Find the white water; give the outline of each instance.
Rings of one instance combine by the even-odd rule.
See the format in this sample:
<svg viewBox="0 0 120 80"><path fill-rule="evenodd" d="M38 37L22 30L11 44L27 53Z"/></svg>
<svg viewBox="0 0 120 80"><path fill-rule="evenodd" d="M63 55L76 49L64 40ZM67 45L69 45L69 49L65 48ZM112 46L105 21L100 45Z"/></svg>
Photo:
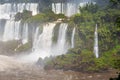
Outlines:
<svg viewBox="0 0 120 80"><path fill-rule="evenodd" d="M22 43L25 44L28 42L28 24L26 22L23 27L22 36Z"/></svg>
<svg viewBox="0 0 120 80"><path fill-rule="evenodd" d="M47 57L52 55L53 56L64 54L67 52L70 47L69 43L67 41L67 32L68 24L64 23L60 24L58 36L57 43L54 43L52 40L52 39L54 35L53 33L55 25L57 25L54 23L48 23L43 26L43 31L40 35L40 29L39 27L37 28L35 33L34 36L33 48L32 49L33 51L29 54L25 56L25 55L20 58L24 61L32 62L37 61L40 57L43 58ZM23 43L19 45L18 46L15 50L15 51L23 44L26 44L28 41L28 28L29 28L27 23L23 23L25 24L22 26L21 21L14 21L14 16L17 12L21 12L25 9L28 10L33 11L33 15L37 14L37 6L39 5L32 3L22 3L14 4L7 3L3 4L0 4L0 19L5 19L6 21L5 26L1 26L4 27L3 41L16 40L21 40L22 42ZM71 15L70 9L69 11L68 9L67 11L63 9L66 5L60 4L58 4L58 9L57 7L56 12L59 11L66 12L67 15ZM75 7L74 6L71 2L71 7ZM69 5L67 5L67 9L69 8ZM75 36L72 36L72 40L74 40L73 37ZM74 41L72 41L72 44L74 44ZM62 10L60 7L62 6ZM73 8L72 8L73 10L75 9Z"/></svg>
<svg viewBox="0 0 120 80"><path fill-rule="evenodd" d="M52 11L57 14L61 14L60 13L64 14L69 17L77 13L79 13L79 7L83 7L84 6L90 2L92 1L90 0L83 1L77 0L67 0L67 3L52 3ZM94 2L93 2L94 4L96 3Z"/></svg>
<svg viewBox="0 0 120 80"><path fill-rule="evenodd" d="M12 3L3 3L5 4L0 4L0 19L9 19L14 16L17 12L22 12L23 10L27 10L32 11L32 14L35 15L39 12L38 9L38 4L36 3L16 3L18 4Z"/></svg>
<svg viewBox="0 0 120 80"><path fill-rule="evenodd" d="M34 40L33 44L34 42L33 47L33 52L28 55L25 56L25 55L21 57L21 61L22 60L26 62L36 62L40 57L43 58L50 56L52 54L51 51L52 42L53 32L55 25L55 23L47 23L49 24L45 24L43 27L43 32L40 34L38 34L38 32L39 28L36 29L35 38L37 39L34 39Z"/></svg>
<svg viewBox="0 0 120 80"><path fill-rule="evenodd" d="M3 23L3 20L0 18L0 41L2 41L3 40L3 30L5 30L3 29L3 25L4 23ZM1 14L1 9L0 9L0 17L4 16ZM0 7L1 8L1 7Z"/></svg>
<svg viewBox="0 0 120 80"><path fill-rule="evenodd" d="M2 39L2 21L0 19L0 42Z"/></svg>
<svg viewBox="0 0 120 80"><path fill-rule="evenodd" d="M61 13L65 13L61 10L63 10L63 4L61 3L54 3L56 4L52 4L52 11L53 11L57 14Z"/></svg>
<svg viewBox="0 0 120 80"><path fill-rule="evenodd" d="M53 50L52 50L54 55L60 55L66 53L69 47L66 40L67 35L65 34L67 34L67 30L68 24L64 23L60 24L60 25L58 37L57 43L54 47Z"/></svg>
<svg viewBox="0 0 120 80"><path fill-rule="evenodd" d="M20 31L19 32L20 25L20 21L17 22L10 20L9 19L6 23L4 31L3 40L3 41L14 40L18 40L20 37L19 33Z"/></svg>
<svg viewBox="0 0 120 80"><path fill-rule="evenodd" d="M57 14L61 14L60 13L64 14L69 17L74 14L77 13L78 10L76 8L76 4L72 3L53 3L52 6L52 11Z"/></svg>
<svg viewBox="0 0 120 80"><path fill-rule="evenodd" d="M34 51L37 47L36 44L37 46L37 41L39 37L38 38L39 34L39 27L37 27L34 35L33 46L32 50Z"/></svg>
<svg viewBox="0 0 120 80"><path fill-rule="evenodd" d="M21 26L21 23L20 21L14 21L14 17L16 13L21 12L23 12L23 10L27 10L32 11L32 15L34 15L38 14L38 3L3 3L5 4L0 4L0 22L0 27L4 28L3 31L4 31L3 33L0 37L2 37L2 41L18 40L22 39L22 43L24 44L28 42L28 38L27 40L28 34L28 27L26 27L27 24L24 25L24 26ZM1 23L2 24L4 23L1 22L2 20L3 18L6 22L4 27L3 25L1 27ZM20 30L23 29L22 30L22 34ZM22 27L24 28L22 29L21 27Z"/></svg>
<svg viewBox="0 0 120 80"><path fill-rule="evenodd" d="M5 41L16 40L20 40L21 39L23 44L27 43L28 41L28 25L29 24L25 23L22 30L22 34L21 36L21 31L20 31L22 26L21 25L21 21L18 21L8 20L5 25L3 36L3 40L1 41L7 42Z"/></svg>
<svg viewBox="0 0 120 80"><path fill-rule="evenodd" d="M64 54L67 52L70 47L68 44L67 40L66 36L67 38L67 30L68 24L64 23L61 23L59 29L58 34L57 43L54 43L52 38L54 37L53 30L54 32L54 28L56 24L54 23L47 23L49 24L45 24L43 27L43 30L41 34L39 33L40 29L39 27L36 28L36 32L35 32L33 45L32 52L30 54L21 56L20 58L22 61L29 62L36 62L40 57L43 58L51 56L55 56L59 55Z"/></svg>
<svg viewBox="0 0 120 80"><path fill-rule="evenodd" d="M71 48L74 48L74 43L75 31L76 30L74 26L72 33L71 42Z"/></svg>
<svg viewBox="0 0 120 80"><path fill-rule="evenodd" d="M94 47L94 53L97 59L99 57L99 53L98 40L98 35L97 28L97 24L96 24L94 36L94 42L95 40Z"/></svg>

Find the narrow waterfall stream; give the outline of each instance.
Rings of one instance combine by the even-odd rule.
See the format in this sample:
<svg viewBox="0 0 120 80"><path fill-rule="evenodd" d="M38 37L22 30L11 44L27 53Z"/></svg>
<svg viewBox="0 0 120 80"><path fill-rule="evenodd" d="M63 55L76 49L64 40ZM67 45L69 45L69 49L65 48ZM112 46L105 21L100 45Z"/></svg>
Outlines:
<svg viewBox="0 0 120 80"><path fill-rule="evenodd" d="M94 42L95 40L94 47L94 52L97 59L99 57L99 53L98 40L98 34L97 27L97 23L96 25L94 35Z"/></svg>
<svg viewBox="0 0 120 80"><path fill-rule="evenodd" d="M28 24L26 22L23 27L22 36L22 43L24 44L28 42Z"/></svg>
<svg viewBox="0 0 120 80"><path fill-rule="evenodd" d="M71 48L74 48L75 45L74 44L75 41L74 40L76 28L74 27L72 32L71 43Z"/></svg>

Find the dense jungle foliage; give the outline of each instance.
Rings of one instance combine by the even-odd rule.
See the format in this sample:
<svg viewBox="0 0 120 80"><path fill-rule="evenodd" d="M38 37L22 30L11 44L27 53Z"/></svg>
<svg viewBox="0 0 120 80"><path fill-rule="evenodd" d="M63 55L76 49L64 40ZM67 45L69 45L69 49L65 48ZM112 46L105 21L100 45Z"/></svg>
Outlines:
<svg viewBox="0 0 120 80"><path fill-rule="evenodd" d="M81 13L76 14L70 18L69 24L72 25L76 26L77 30L76 37L76 44L75 48L69 50L67 54L56 57L50 61L48 61L46 67L45 65L45 69L53 68L58 69L70 70L83 71L105 71L111 68L120 69L120 4L119 6L120 2L119 0L110 0L109 4L105 7L99 7L96 3L95 5L91 3L92 4L89 4L84 7L80 8L80 11ZM95 24L99 25L98 26L99 49L99 53L100 57L98 59L94 56L93 52L94 36L94 32Z"/></svg>
<svg viewBox="0 0 120 80"><path fill-rule="evenodd" d="M46 61L45 69L51 69L51 68L68 70L83 71L105 71L111 68L120 69L120 0L98 0L94 0L98 3L100 3L101 4L96 4L90 3L92 4L87 4L86 6L82 7L79 8L80 12L68 18L63 14L54 14L50 8L48 7L44 9L43 10L41 13L34 16L32 16L30 11L23 11L23 13L20 13L16 14L16 20L21 20L26 21L30 23L42 23L55 21L58 19L63 18L61 19L69 24L69 28L74 27L76 27L75 42L75 48L69 50L66 54L55 57L52 59L48 61ZM93 51L94 43L94 34L96 23L98 26L98 33L99 53L100 57L99 58L95 58ZM48 5L55 0L45 0L42 2L46 5ZM64 0L56 0L58 1L66 1ZM103 5L102 3L104 3L104 7Z"/></svg>

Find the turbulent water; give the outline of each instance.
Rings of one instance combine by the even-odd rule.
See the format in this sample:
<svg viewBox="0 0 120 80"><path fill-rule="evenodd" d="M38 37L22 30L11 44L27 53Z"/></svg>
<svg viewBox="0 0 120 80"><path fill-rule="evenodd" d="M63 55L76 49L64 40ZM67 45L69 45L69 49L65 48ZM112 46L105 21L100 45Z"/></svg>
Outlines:
<svg viewBox="0 0 120 80"><path fill-rule="evenodd" d="M72 44L72 49L74 46L74 38L73 40L75 33L74 35L74 30L71 37L71 39L73 41L69 42L67 40L67 34L68 24L66 23L61 23L59 27L57 41L56 43L53 42L53 38L55 34L54 35L54 30L56 23L53 22L53 23L44 24L42 27L42 28L39 26L34 26L34 29L36 29L36 31L34 33L31 31L28 23L23 23L20 21L14 21L15 18L14 17L16 13L21 12L24 10L28 10L33 12L31 13L34 15L39 13L38 8L38 4L36 3L3 3L5 4L0 4L0 23L1 23L0 27L2 32L0 33L1 37L1 40L5 42L13 40L18 40L22 42L14 49L15 51L23 45L29 42L30 36L34 39L32 40L31 40L33 45L30 53L26 55L23 55L19 58L22 59L24 61L30 62L34 62L38 60L40 57L43 58L50 56L54 56L64 54L67 52L70 47L70 44ZM69 13L70 9L68 12ZM67 15L69 15L68 13ZM43 32L40 32L41 31ZM33 35L30 35L31 34Z"/></svg>
<svg viewBox="0 0 120 80"><path fill-rule="evenodd" d="M67 53L68 50L75 47L75 39L76 29L78 28L73 27L71 31L69 32L70 28L68 24L66 23L59 23L60 25L57 24L57 20L56 22L46 23L45 24L40 26L31 25L28 23L23 23L20 21L14 21L15 17L14 17L16 13L21 12L24 10L27 10L32 11L32 15L35 15L39 13L38 8L38 3L2 3L4 4L0 4L0 42L3 43L7 43L8 41L17 40L16 42L22 41L21 42L21 43L17 45L14 51L17 51L22 45L22 48L24 48L23 45L27 46L24 44L29 43L32 44L32 47L29 52L23 52L22 56L21 54L13 57L8 56L0 55L0 80L108 80L110 76L115 76L116 70L114 73L110 74L109 70L108 72L103 74L99 73L92 73L94 74L76 72L72 71L54 70L45 70L38 65L32 64L28 64L30 63L37 62L39 58L43 58L51 56L55 56ZM65 0L68 2L62 3L53 3L51 9L57 14L62 13L69 17L79 12L79 6L84 6L88 1L92 1L91 0ZM94 39L94 52L97 59L99 56L98 37L97 24L95 28ZM13 41L12 45L6 47L11 48L14 46L14 42ZM54 41L54 37L56 37L56 41ZM31 31L31 28L30 30L31 26L33 27ZM7 49L4 47L0 49L2 50L3 48ZM8 49L8 54L10 53ZM56 33L57 31L57 34L54 34ZM27 64L25 63L28 62ZM9 0L5 0L7 1ZM32 41L31 39L32 37Z"/></svg>
<svg viewBox="0 0 120 80"><path fill-rule="evenodd" d="M20 47L30 41L30 36L34 39L32 40L31 40L33 45L32 46L32 52L31 52L27 55L22 56L21 59L32 62L37 61L40 57L43 58L47 57L52 55L53 56L59 55L67 53L68 49L73 48L74 48L75 44L74 45L75 39L74 41L75 35L75 28L71 31L70 38L68 38L67 32L69 27L67 23L62 23L59 25L58 34L56 40L56 42L53 41L54 33L54 31L56 23L53 22L53 23L44 24L42 27L42 28L39 26L34 26L34 30L35 28L36 30L34 33L31 31L28 23L23 23L20 21L14 21L14 17L16 13L21 12L24 10L27 10L32 11L32 15L35 15L39 13L38 8L38 3L3 3L5 4L0 4L0 24L1 22L0 29L4 32L0 32L0 37L2 41L6 42L12 40L20 40L21 42L15 50L15 51ZM85 1L75 0L67 0L67 2L63 3L51 3L52 7L51 7L53 11L57 14L62 13L69 17L79 12L79 6L84 6L84 5L89 2L87 0L84 2ZM28 34L31 33L32 35ZM41 31L43 32L40 32ZM68 40L69 39L71 40Z"/></svg>
<svg viewBox="0 0 120 80"><path fill-rule="evenodd" d="M32 52L28 55L21 56L21 57L20 59L27 62L36 62L39 58L43 58L51 56L55 56L59 55L64 54L67 52L70 47L68 42L67 41L67 37L66 39L67 35L67 30L68 24L64 23L62 23L60 24L58 34L57 41L55 44L53 40L54 34L53 35L54 31L54 30L56 23L47 23L49 24L45 24L42 26L43 28L38 27L37 26L36 31L34 35L34 38ZM44 29L42 31L42 33L40 33L40 29ZM74 37L74 34L73 35Z"/></svg>
<svg viewBox="0 0 120 80"><path fill-rule="evenodd" d="M29 28L30 28L28 23L21 23L21 21L14 21L14 17L16 13L21 12L24 10L27 10L32 11L32 15L35 15L39 13L38 8L39 7L38 3L3 3L5 4L0 4L0 40L4 41L5 42L13 40L20 40L21 42L15 50L15 51L23 44L27 44L25 43L29 42L30 36L34 39L32 41L33 46L32 47L32 51L30 54L23 57L21 58L27 61L36 61L40 58L38 57L44 58L52 55L53 56L60 55L66 53L70 48L74 48L75 44L74 45L75 39L74 41L75 35L75 27L71 32L71 38L68 38L72 40L67 40L68 35L67 37L68 24L66 23L61 23L59 27L57 38L57 42L55 43L53 42L53 38L55 34L54 35L54 30L56 23L52 23L44 24L42 30L41 29L40 26L35 26L36 31L33 33L31 32ZM74 0L67 0L67 2L63 3L52 3L52 11L56 13L57 14L62 13L69 17L79 12L79 6L83 6L87 4L85 3L92 2L87 0L86 1ZM98 51L98 41L97 26L95 32L95 37L94 52L97 58L98 56L99 58ZM29 36L29 33L34 34ZM40 30L41 31L43 32L41 34Z"/></svg>
<svg viewBox="0 0 120 80"><path fill-rule="evenodd" d="M11 57L5 56L0 55L0 80L109 80L110 77L117 77L116 72L118 71L110 71L103 73L105 74L101 73L87 73L77 72L71 71L55 70L45 70L40 67L39 67L35 65L20 63L22 62L18 61L15 59Z"/></svg>
<svg viewBox="0 0 120 80"><path fill-rule="evenodd" d="M99 57L99 53L98 40L98 35L97 28L97 24L96 24L94 36L94 42L95 40L94 47L94 52L97 59Z"/></svg>

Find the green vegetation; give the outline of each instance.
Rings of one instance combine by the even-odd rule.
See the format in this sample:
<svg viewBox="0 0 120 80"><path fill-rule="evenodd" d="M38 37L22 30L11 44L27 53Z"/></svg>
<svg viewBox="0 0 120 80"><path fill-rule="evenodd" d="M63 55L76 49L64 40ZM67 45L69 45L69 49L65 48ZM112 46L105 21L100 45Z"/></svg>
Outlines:
<svg viewBox="0 0 120 80"><path fill-rule="evenodd" d="M102 8L98 6L93 4L89 4L86 6L82 8L80 8L81 13L75 14L74 16L70 17L69 24L69 25L73 25L77 27L75 38L75 48L69 50L67 54L62 55L58 56L47 62L45 69L53 68L56 69L72 70L79 71L98 71L96 72L106 71L110 68L120 69L120 30L120 14L119 5L119 1L115 2L117 1L113 0L116 1L112 3L110 2L106 7ZM93 51L94 41L94 34L95 24L99 25L98 26L99 45L99 53L100 57L99 58L95 58ZM115 3L116 5L116 7L110 7L114 5Z"/></svg>
<svg viewBox="0 0 120 80"><path fill-rule="evenodd" d="M83 7L80 7L80 12L82 13L86 11L90 12L91 13L96 13L99 9L98 10L98 5L93 3L90 3L85 6Z"/></svg>
<svg viewBox="0 0 120 80"><path fill-rule="evenodd" d="M71 51L64 55L58 56L47 62L47 66L46 64L45 69L54 69L52 68L56 69L71 70L77 71L90 72L102 72L106 71L110 68L120 69L120 62L119 64L120 58L120 46L118 46L116 47L111 50L106 52L99 58L98 59L96 58L95 57L93 53L93 52L90 51L85 49L83 50L79 53L78 54L78 50L74 51L76 50L71 50Z"/></svg>
<svg viewBox="0 0 120 80"><path fill-rule="evenodd" d="M15 16L15 21L23 20L24 21L31 17L32 17L32 12L27 10L23 10L23 12L22 13L18 12Z"/></svg>
<svg viewBox="0 0 120 80"><path fill-rule="evenodd" d="M15 51L19 52L26 51L30 49L31 47L32 49L32 46L30 42L28 43L27 43L23 45L16 49L18 50Z"/></svg>
<svg viewBox="0 0 120 80"><path fill-rule="evenodd" d="M109 4L105 6L101 7L100 5L94 4L92 3L80 8L80 13L74 15L69 18L62 14L56 14L47 7L45 7L52 3L51 2L55 3L59 0L55 1L54 0L50 0L47 2L48 0L44 0L43 2L44 8L41 13L38 14L34 16L31 16L31 12L29 11L23 11L23 13L20 13L16 14L16 20L22 20L27 22L30 23L41 24L39 23L51 22L55 21L59 19L62 19L63 21L67 21L69 25L68 32L68 38L69 40L70 33L72 30L73 26L76 27L75 42L75 48L69 50L67 54L58 56L52 59L49 60L51 61L47 61L47 63L45 67L45 69L51 68L68 70L83 71L105 71L109 69L110 68L120 69L120 62L119 64L120 58L120 9L120 1L118 0L103 0L105 1L95 0L98 3L103 3L108 2ZM97 60L95 57L93 52L94 40L94 35L95 27L96 23L98 26L99 45L99 54L100 56ZM56 41L57 34L53 37L53 41L56 42L57 40ZM58 27L56 27L54 32L57 33L58 29ZM64 0L60 0L61 1L59 2L64 2ZM24 49L26 49L26 47L21 48Z"/></svg>
<svg viewBox="0 0 120 80"><path fill-rule="evenodd" d="M58 19L62 19L66 20L68 18L63 14L55 14L52 10L48 9L47 9L42 12L34 16L32 16L32 12L30 11L24 10L21 14L20 12L15 15L15 20L17 21L22 20L23 22L34 23L42 23L56 21Z"/></svg>

